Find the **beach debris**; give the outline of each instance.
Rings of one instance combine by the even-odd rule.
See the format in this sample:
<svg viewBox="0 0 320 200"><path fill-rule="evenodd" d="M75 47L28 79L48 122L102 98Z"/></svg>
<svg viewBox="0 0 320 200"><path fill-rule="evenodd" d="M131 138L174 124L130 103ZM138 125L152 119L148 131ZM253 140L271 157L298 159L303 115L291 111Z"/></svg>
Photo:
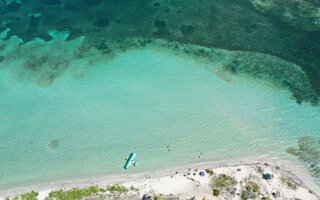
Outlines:
<svg viewBox="0 0 320 200"><path fill-rule="evenodd" d="M241 170L241 168L237 168L237 171L240 172Z"/></svg>

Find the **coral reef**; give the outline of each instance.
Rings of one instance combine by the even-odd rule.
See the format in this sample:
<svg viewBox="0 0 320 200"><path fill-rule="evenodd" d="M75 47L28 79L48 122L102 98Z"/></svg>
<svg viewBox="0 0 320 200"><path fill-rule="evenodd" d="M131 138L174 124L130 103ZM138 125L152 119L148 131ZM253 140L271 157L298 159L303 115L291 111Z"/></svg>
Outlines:
<svg viewBox="0 0 320 200"><path fill-rule="evenodd" d="M3 22L0 27L0 32L10 28L5 39L15 35L27 42L37 38L47 41L53 38L47 33L52 30L69 32L68 40L72 40L83 35L89 43L96 46L107 41L119 41L134 37L145 38L159 38L171 41L176 41L187 44L194 44L211 48L220 48L232 50L263 53L279 57L300 66L308 78L314 92L320 95L320 51L319 12L319 2L314 0L293 1L257 0L240 1L232 0L205 0L200 3L194 0L180 1L173 2L168 0L154 1L146 1L130 0L120 1L115 0L101 1L75 0L71 1L63 0L30 0L26 1L14 1L2 2L0 6L1 13L0 20ZM300 101L304 99L299 96Z"/></svg>

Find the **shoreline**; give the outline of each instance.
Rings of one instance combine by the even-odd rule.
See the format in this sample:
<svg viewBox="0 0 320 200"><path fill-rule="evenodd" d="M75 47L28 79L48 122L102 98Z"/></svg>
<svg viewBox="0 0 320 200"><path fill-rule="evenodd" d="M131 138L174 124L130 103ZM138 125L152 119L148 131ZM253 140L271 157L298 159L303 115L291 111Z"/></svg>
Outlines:
<svg viewBox="0 0 320 200"><path fill-rule="evenodd" d="M125 184L131 182L143 181L153 179L159 179L168 176L172 176L178 174L188 173L190 170L201 169L205 169L207 168L212 169L247 166L264 165L264 163L268 163L271 168L274 168L280 171L286 175L293 178L299 182L302 187L307 189L320 199L320 191L319 186L312 178L310 173L300 164L296 161L292 160L282 159L275 157L262 156L258 157L250 157L233 160L227 160L212 162L203 162L190 164L178 167L174 167L162 170L158 170L151 172L127 174L114 174L102 176L80 179L67 180L56 182L47 183L28 186L16 188L8 189L0 191L0 200L10 196L10 197L32 191L41 192L47 192L66 188L81 187L96 185Z"/></svg>

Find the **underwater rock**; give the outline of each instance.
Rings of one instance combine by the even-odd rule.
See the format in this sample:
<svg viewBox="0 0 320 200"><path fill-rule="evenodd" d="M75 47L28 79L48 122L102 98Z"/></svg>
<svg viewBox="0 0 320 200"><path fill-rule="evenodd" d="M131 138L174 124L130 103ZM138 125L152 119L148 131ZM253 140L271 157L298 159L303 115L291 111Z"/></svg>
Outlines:
<svg viewBox="0 0 320 200"><path fill-rule="evenodd" d="M152 5L155 7L160 7L160 3L158 2L156 2Z"/></svg>
<svg viewBox="0 0 320 200"><path fill-rule="evenodd" d="M164 21L156 20L154 22L154 26L159 29L162 29L166 27L166 25Z"/></svg>
<svg viewBox="0 0 320 200"><path fill-rule="evenodd" d="M93 22L93 24L94 26L102 28L105 27L109 26L110 20L107 18L102 17Z"/></svg>
<svg viewBox="0 0 320 200"><path fill-rule="evenodd" d="M301 0L297 1L289 0L280 0L282 1L274 0L250 0L252 4L255 8L261 12L274 15L280 18L284 22L294 27L302 30L313 31L320 31L320 2L316 0Z"/></svg>
<svg viewBox="0 0 320 200"><path fill-rule="evenodd" d="M313 173L317 179L320 179L320 136L318 139L310 136L305 136L298 139L298 147L291 147L287 148L286 152L291 154L297 157L306 163L310 168Z"/></svg>
<svg viewBox="0 0 320 200"><path fill-rule="evenodd" d="M48 145L49 148L53 150L58 148L59 144L59 140L55 139L52 139Z"/></svg>
<svg viewBox="0 0 320 200"><path fill-rule="evenodd" d="M171 9L167 6L165 7L164 8L164 12L167 13L171 12Z"/></svg>
<svg viewBox="0 0 320 200"><path fill-rule="evenodd" d="M195 29L193 26L189 25L181 25L180 28L181 33L185 36L188 36L194 33Z"/></svg>

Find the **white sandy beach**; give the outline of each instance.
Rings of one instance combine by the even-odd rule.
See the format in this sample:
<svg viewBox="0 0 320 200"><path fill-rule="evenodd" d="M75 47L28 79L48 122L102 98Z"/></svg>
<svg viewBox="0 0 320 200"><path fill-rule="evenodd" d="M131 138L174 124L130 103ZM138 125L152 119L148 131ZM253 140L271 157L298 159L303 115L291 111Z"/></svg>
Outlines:
<svg viewBox="0 0 320 200"><path fill-rule="evenodd" d="M318 186L304 168L293 161L281 160L277 158L270 158L266 159L262 157L254 160L250 158L234 161L227 161L215 163L205 163L191 164L187 166L159 171L143 174L119 175L112 175L83 180L73 180L27 187L8 190L0 192L0 198L1 200L8 196L12 197L16 195L28 192L32 190L39 192L38 200L43 200L52 191L62 189L67 190L74 187L82 187L94 185L105 186L113 184L118 184L129 188L132 186L139 189L139 195L141 199L145 194L151 196L156 194L167 195L172 195L180 199L189 199L193 198L198 199L240 199L247 182L254 182L260 186L259 194L270 197L270 199L301 199L312 200L320 199L320 191ZM214 176L218 176L222 174L235 178L236 182L234 196L225 191L221 191L218 197L213 196L212 187L212 180ZM211 175L206 172L205 176L199 176L199 172L206 169L210 169L215 173ZM273 176L272 180L266 180L262 179L262 173L269 173ZM289 187L284 180L292 183L294 187Z"/></svg>

